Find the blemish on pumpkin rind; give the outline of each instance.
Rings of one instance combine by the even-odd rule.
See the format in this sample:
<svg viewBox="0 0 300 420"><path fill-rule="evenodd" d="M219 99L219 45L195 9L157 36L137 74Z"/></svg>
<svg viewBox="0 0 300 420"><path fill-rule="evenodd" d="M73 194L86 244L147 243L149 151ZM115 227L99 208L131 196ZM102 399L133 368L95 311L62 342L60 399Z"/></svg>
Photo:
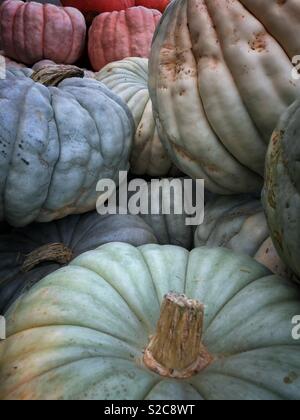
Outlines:
<svg viewBox="0 0 300 420"><path fill-rule="evenodd" d="M269 204L271 208L276 209L276 178L275 173L282 154L281 147L281 142L283 138L285 132L282 130L278 131L275 131L271 139L272 149L270 156L269 162L267 166L265 177L266 179L265 181L267 193L267 199Z"/></svg>
<svg viewBox="0 0 300 420"><path fill-rule="evenodd" d="M284 379L284 383L288 385L290 385L294 383L299 377L295 372L290 372Z"/></svg>
<svg viewBox="0 0 300 420"><path fill-rule="evenodd" d="M283 234L280 232L276 230L273 233L273 238L274 240L278 245L282 251L284 250L283 245Z"/></svg>
<svg viewBox="0 0 300 420"><path fill-rule="evenodd" d="M265 51L267 46L266 37L266 31L265 33L264 31L254 35L254 39L250 41L249 40L249 45L252 50L260 53L261 52Z"/></svg>

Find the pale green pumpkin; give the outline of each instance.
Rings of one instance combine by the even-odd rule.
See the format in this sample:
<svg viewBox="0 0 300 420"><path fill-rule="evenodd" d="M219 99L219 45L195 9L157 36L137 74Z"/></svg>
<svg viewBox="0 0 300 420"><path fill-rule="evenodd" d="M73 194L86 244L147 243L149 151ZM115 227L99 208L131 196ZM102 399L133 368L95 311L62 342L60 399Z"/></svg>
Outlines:
<svg viewBox="0 0 300 420"><path fill-rule="evenodd" d="M300 312L300 292L296 285L272 275L262 266L246 256L236 256L230 250L200 248L190 252L178 247L149 245L137 248L116 242L79 256L69 267L63 268L45 278L13 306L7 315L8 339L0 344L0 399L178 399L245 399L296 400L300 398L300 342L292 339L292 318ZM205 305L205 311L202 342L211 357L209 366L185 380L163 377L149 370L144 364L143 350L148 346L149 336L155 333L163 296L170 291L182 292Z"/></svg>
<svg viewBox="0 0 300 420"><path fill-rule="evenodd" d="M299 259L300 241L300 150L300 100L297 100L292 106L287 109L280 120L276 129L273 134L268 151L266 163L266 177L263 193L263 203L271 233L272 238L279 254L285 262L300 279L300 263Z"/></svg>
<svg viewBox="0 0 300 420"><path fill-rule="evenodd" d="M195 247L206 246L215 247L219 246L228 248L238 253L243 253L252 257L269 268L274 273L285 277L291 274L279 256L270 237L270 233L265 215L262 206L261 201L250 195L238 195L236 196L216 196L209 200L205 207L205 213L204 222L196 229L194 242Z"/></svg>

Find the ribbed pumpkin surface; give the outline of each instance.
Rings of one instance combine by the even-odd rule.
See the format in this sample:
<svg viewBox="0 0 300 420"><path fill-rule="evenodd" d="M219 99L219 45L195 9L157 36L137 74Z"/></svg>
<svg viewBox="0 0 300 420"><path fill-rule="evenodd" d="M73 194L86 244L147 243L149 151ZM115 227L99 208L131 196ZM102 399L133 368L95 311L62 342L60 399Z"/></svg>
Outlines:
<svg viewBox="0 0 300 420"><path fill-rule="evenodd" d="M80 58L84 47L86 31L86 25L83 15L77 10L73 8L63 8L48 4L42 5L34 2L24 3L20 1L10 0L2 5L0 9L0 36L5 54L17 61L30 65L42 59L51 59L57 63L72 64Z"/></svg>
<svg viewBox="0 0 300 420"><path fill-rule="evenodd" d="M151 43L155 29L161 17L160 11L147 9L143 7L134 7L119 12L103 13L95 18L89 32L89 42L88 47L90 60L93 68L97 71L103 68L106 64L129 57L139 57L148 58L150 53Z"/></svg>

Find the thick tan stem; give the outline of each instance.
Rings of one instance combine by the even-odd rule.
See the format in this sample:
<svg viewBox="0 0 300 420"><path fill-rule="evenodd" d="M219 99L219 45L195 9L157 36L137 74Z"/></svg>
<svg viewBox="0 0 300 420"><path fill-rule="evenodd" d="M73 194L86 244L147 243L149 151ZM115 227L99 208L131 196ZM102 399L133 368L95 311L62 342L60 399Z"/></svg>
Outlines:
<svg viewBox="0 0 300 420"><path fill-rule="evenodd" d="M35 267L44 262L56 262L60 264L66 264L70 262L73 258L73 254L71 250L64 245L60 243L55 243L46 245L39 248L27 255L21 269L24 272L29 272Z"/></svg>
<svg viewBox="0 0 300 420"><path fill-rule="evenodd" d="M204 347L202 343L204 312L204 306L197 301L190 299L183 295L179 295L174 293L169 293L165 298L162 305L160 318L157 327L157 332L151 339L149 344L144 354L144 363L149 369L162 376L173 378L188 378L198 373L204 369L212 362L213 358Z"/></svg>
<svg viewBox="0 0 300 420"><path fill-rule="evenodd" d="M31 76L31 79L46 86L52 86L57 87L63 80L76 77L80 78L84 78L84 71L76 66L66 65L49 65L51 66L46 66L33 73Z"/></svg>

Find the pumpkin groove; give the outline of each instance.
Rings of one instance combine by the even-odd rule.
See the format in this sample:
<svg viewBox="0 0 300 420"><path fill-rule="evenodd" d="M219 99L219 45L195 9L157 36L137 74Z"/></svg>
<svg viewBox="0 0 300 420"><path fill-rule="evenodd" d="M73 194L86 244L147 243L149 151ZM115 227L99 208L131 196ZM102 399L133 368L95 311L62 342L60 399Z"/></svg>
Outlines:
<svg viewBox="0 0 300 420"><path fill-rule="evenodd" d="M235 255L230 250L201 248L189 252L179 247L148 245L138 248L125 244L113 243L81 255L68 266L46 277L16 302L7 314L8 326L8 339L0 344L1 399L63 399L67 400L98 399L126 400L142 398L180 400L200 399L215 400L298 400L300 393L300 377L299 342L293 340L290 333L292 316L300 310L298 286L284 279L270 275L269 271L249 257ZM141 364L151 335L155 334L161 303L171 289L205 305L202 343L213 357L211 364L199 373L185 380L168 379L156 374Z"/></svg>

